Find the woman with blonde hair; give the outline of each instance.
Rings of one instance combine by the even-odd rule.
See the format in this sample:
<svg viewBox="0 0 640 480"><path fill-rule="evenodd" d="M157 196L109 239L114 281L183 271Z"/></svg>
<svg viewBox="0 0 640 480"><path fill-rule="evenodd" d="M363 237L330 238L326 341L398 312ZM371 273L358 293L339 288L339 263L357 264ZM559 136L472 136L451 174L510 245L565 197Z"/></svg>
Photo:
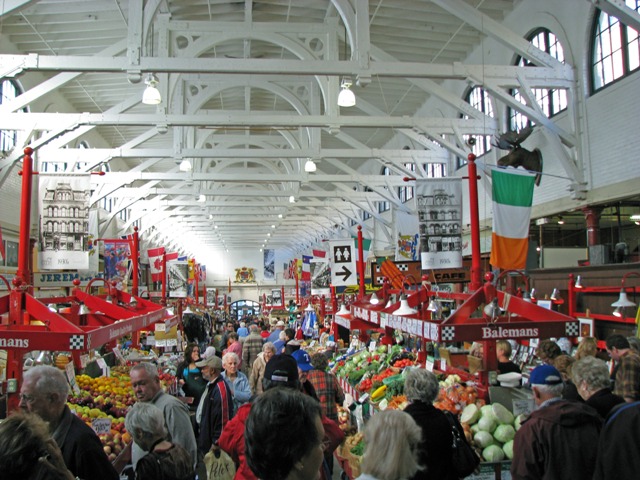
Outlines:
<svg viewBox="0 0 640 480"><path fill-rule="evenodd" d="M402 480L412 478L416 472L424 468L418 462L418 449L422 436L422 430L410 415L398 410L386 410L376 414L368 421L364 431L365 448L361 465L361 475L355 480Z"/></svg>
<svg viewBox="0 0 640 480"><path fill-rule="evenodd" d="M597 344L597 340L593 337L583 337L579 343L576 350L574 356L577 361L589 356L596 357L598 349Z"/></svg>

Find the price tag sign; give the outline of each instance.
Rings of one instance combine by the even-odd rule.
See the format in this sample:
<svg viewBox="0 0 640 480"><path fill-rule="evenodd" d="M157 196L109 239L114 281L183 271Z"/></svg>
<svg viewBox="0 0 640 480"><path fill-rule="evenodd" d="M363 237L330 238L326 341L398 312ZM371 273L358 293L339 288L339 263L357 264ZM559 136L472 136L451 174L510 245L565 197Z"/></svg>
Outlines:
<svg viewBox="0 0 640 480"><path fill-rule="evenodd" d="M166 326L163 322L159 322L155 324L155 331L158 332L162 332L166 331Z"/></svg>
<svg viewBox="0 0 640 480"><path fill-rule="evenodd" d="M444 372L447 370L447 363L446 359L440 359L440 370Z"/></svg>
<svg viewBox="0 0 640 480"><path fill-rule="evenodd" d="M434 367L434 363L433 359L427 359L425 367L427 371L432 372L433 372Z"/></svg>
<svg viewBox="0 0 640 480"><path fill-rule="evenodd" d="M93 429L97 435L110 433L112 421L108 418L97 418L92 420L91 425Z"/></svg>
<svg viewBox="0 0 640 480"><path fill-rule="evenodd" d="M177 338L171 338L173 339L168 339L167 338L165 347L172 347L177 346L178 342Z"/></svg>
<svg viewBox="0 0 640 480"><path fill-rule="evenodd" d="M80 364L82 369L84 369L86 367L90 360L90 356L87 354L81 354L80 357Z"/></svg>
<svg viewBox="0 0 640 480"><path fill-rule="evenodd" d="M65 367L65 373L73 392L77 394L80 393L80 389L77 383L76 379L75 370L73 362L69 362Z"/></svg>
<svg viewBox="0 0 640 480"><path fill-rule="evenodd" d="M165 347L167 344L167 340L156 340L155 342L155 346L158 347Z"/></svg>
<svg viewBox="0 0 640 480"><path fill-rule="evenodd" d="M101 368L102 371L104 376L109 376L109 368L106 364L105 360L102 358L97 358L96 361L97 365Z"/></svg>

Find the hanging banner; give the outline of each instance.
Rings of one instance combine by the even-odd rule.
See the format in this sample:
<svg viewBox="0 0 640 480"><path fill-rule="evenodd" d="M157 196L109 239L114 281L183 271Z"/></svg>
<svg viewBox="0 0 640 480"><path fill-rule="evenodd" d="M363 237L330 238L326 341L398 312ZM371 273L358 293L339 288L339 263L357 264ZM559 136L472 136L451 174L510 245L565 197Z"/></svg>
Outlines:
<svg viewBox="0 0 640 480"><path fill-rule="evenodd" d="M149 271L153 282L160 282L162 279L162 273L163 261L162 257L165 252L165 247L158 247L156 248L147 249L147 253L149 261Z"/></svg>
<svg viewBox="0 0 640 480"><path fill-rule="evenodd" d="M356 248L352 239L347 239L343 240L330 240L330 252L332 263L330 266L331 272L331 285L336 286L345 286L357 284L356 261Z"/></svg>
<svg viewBox="0 0 640 480"><path fill-rule="evenodd" d="M104 279L115 282L119 286L126 284L129 276L130 250L130 244L128 240L104 240Z"/></svg>
<svg viewBox="0 0 640 480"><path fill-rule="evenodd" d="M274 306L279 306L283 305L282 293L280 289L272 289L271 298L271 305Z"/></svg>
<svg viewBox="0 0 640 480"><path fill-rule="evenodd" d="M39 176L38 200L39 214L38 220L39 230L39 246L38 265L41 270L55 270L66 269L89 270L89 201L91 192L90 181L90 174L78 176L55 176L43 175Z"/></svg>
<svg viewBox="0 0 640 480"><path fill-rule="evenodd" d="M416 202L419 224L421 265L423 270L447 268L460 268L462 263L462 188L460 177L449 179L416 179Z"/></svg>
<svg viewBox="0 0 640 480"><path fill-rule="evenodd" d="M80 271L80 273L93 276L97 276L99 272L99 252L98 245L95 241L98 237L98 231L99 221L97 209L91 209L89 213L89 228L88 245L89 265L87 271Z"/></svg>
<svg viewBox="0 0 640 480"><path fill-rule="evenodd" d="M395 261L415 261L419 260L418 250L419 244L419 226L418 217L401 211L395 211L395 236L396 242L395 257Z"/></svg>
<svg viewBox="0 0 640 480"><path fill-rule="evenodd" d="M168 289L170 298L186 298L188 294L189 280L189 266L187 261L172 261L167 263Z"/></svg>
<svg viewBox="0 0 640 480"><path fill-rule="evenodd" d="M311 283L311 295L330 295L330 290L331 274L330 265L327 259L321 258L313 258L310 263Z"/></svg>
<svg viewBox="0 0 640 480"><path fill-rule="evenodd" d="M264 258L263 267L263 275L264 279L275 279L275 249L263 249L263 260Z"/></svg>

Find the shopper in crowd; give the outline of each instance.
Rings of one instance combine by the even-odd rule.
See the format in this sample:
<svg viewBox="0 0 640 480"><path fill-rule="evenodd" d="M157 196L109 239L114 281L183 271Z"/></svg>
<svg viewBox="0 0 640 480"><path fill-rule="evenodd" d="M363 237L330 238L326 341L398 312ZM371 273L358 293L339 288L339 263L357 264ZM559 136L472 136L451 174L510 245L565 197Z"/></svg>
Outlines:
<svg viewBox="0 0 640 480"><path fill-rule="evenodd" d="M541 361L546 364L553 365L555 358L562 354L562 351L558 345L553 341L549 339L541 341L537 349L536 354Z"/></svg>
<svg viewBox="0 0 640 480"><path fill-rule="evenodd" d="M240 327L238 328L237 333L239 338L242 339L248 336L249 332L245 321L241 321L240 323Z"/></svg>
<svg viewBox="0 0 640 480"><path fill-rule="evenodd" d="M279 338L280 332L284 330L285 326L285 324L282 320L278 320L273 331L269 334L268 341L275 344L275 342L280 339Z"/></svg>
<svg viewBox="0 0 640 480"><path fill-rule="evenodd" d="M322 422L320 404L308 396L294 389L277 388L266 392L257 398L253 405L246 421L245 433L246 451L246 460L252 472L262 480L311 480L320 478L319 474L323 461L325 434Z"/></svg>
<svg viewBox="0 0 640 480"><path fill-rule="evenodd" d="M240 407L236 415L226 426L219 440L219 446L229 454L235 461L237 468L235 480L256 480L256 477L247 464L245 456L245 424L254 403L249 403ZM273 389L282 388L302 391L302 386L300 382L298 365L295 359L288 354L275 355L267 362L262 383L264 392ZM342 441L344 436L337 423L322 415L322 421L325 432L326 452L332 453ZM323 478L330 478L326 471ZM263 394L256 397L260 398Z"/></svg>
<svg viewBox="0 0 640 480"><path fill-rule="evenodd" d="M228 346L224 352L223 350L223 356L227 353L231 352L235 353L238 357L240 359L242 358L242 344L239 340L237 333L233 332L228 334ZM242 367L241 359L238 368Z"/></svg>
<svg viewBox="0 0 640 480"><path fill-rule="evenodd" d="M142 362L131 368L130 377L134 393L138 401L152 404L162 410L168 432L168 440L184 448L190 455L194 466L198 460L196 441L188 408L184 403L175 397L164 392L160 383L157 366L149 362ZM135 469L139 459L145 454L144 450L134 443L132 449L132 462Z"/></svg>
<svg viewBox="0 0 640 480"><path fill-rule="evenodd" d="M207 346L204 353L201 355L201 359L204 359L209 358L216 355L216 348L213 346Z"/></svg>
<svg viewBox="0 0 640 480"><path fill-rule="evenodd" d="M308 379L314 387L323 409L323 413L329 418L338 422L337 406L343 404L345 397L343 390L334 374L328 371L328 363L327 356L323 353L316 353L311 356L311 364L313 369L309 370L307 374Z"/></svg>
<svg viewBox="0 0 640 480"><path fill-rule="evenodd" d="M294 340L288 340L285 345L283 353L291 355L296 351L301 349L302 345L302 341L297 340L293 339Z"/></svg>
<svg viewBox="0 0 640 480"><path fill-rule="evenodd" d="M638 478L640 470L640 455L638 455L638 447L640 443L640 403L625 403L614 407L606 421L600 435L594 476L592 480L617 480Z"/></svg>
<svg viewBox="0 0 640 480"><path fill-rule="evenodd" d="M237 355L233 352L227 352L222 359L222 364L224 371L222 372L222 376L227 382L230 388L233 396L234 412L236 412L241 405L248 402L252 396L248 378L246 375L238 369L239 359Z"/></svg>
<svg viewBox="0 0 640 480"><path fill-rule="evenodd" d="M256 395L263 392L262 379L263 379L266 365L271 358L276 354L276 347L270 342L266 342L262 348L262 352L257 357L253 364L249 381L252 394Z"/></svg>
<svg viewBox="0 0 640 480"><path fill-rule="evenodd" d="M37 415L24 412L16 412L0 423L0 471L4 480L75 480L75 476L66 466L59 448L55 441L51 438L47 423Z"/></svg>
<svg viewBox="0 0 640 480"><path fill-rule="evenodd" d="M417 480L457 480L452 464L452 448L453 438L450 424L444 413L432 405L439 393L439 384L435 375L427 370L420 368L413 368L406 373L404 392L410 404L403 410L412 417L422 430L422 440L418 447L418 463L426 468L416 472L412 479Z"/></svg>
<svg viewBox="0 0 640 480"><path fill-rule="evenodd" d="M262 338L264 342L268 341L268 338L270 335L268 320L263 322L262 321L260 328L260 335Z"/></svg>
<svg viewBox="0 0 640 480"><path fill-rule="evenodd" d="M215 356L197 363L197 366L201 368L204 377L208 382L207 386L196 412L196 421L198 428L197 444L200 452L204 455L216 444L225 426L234 415L233 395L231 388L222 375L223 366L221 358Z"/></svg>
<svg viewBox="0 0 640 480"><path fill-rule="evenodd" d="M69 384L63 372L55 367L43 365L29 368L24 374L20 394L19 406L24 411L35 414L48 423L49 427L49 432L61 450L65 465L75 475L84 479L101 479L118 480L118 473L112 465L104 451L101 443L96 433L78 417L72 413L66 404L69 393Z"/></svg>
<svg viewBox="0 0 640 480"><path fill-rule="evenodd" d="M582 397L579 394L576 386L572 380L572 366L576 360L572 357L566 354L562 354L554 359L554 365L561 375L564 385L562 396L563 399L571 401L583 401Z"/></svg>
<svg viewBox="0 0 640 480"><path fill-rule="evenodd" d="M592 356L586 356L573 364L571 371L573 381L581 397L585 400L586 404L595 409L604 420L614 406L624 403L624 399L618 395L613 394L611 386L611 382L608 368L605 362Z"/></svg>
<svg viewBox="0 0 640 480"><path fill-rule="evenodd" d="M591 478L594 471L598 438L603 421L595 410L583 403L564 400L561 397L564 386L560 372L550 364L537 366L530 374L530 383L536 408L526 420L522 422L520 429L515 434L511 472L513 480L554 478L568 480L582 480Z"/></svg>
<svg viewBox="0 0 640 480"><path fill-rule="evenodd" d="M629 336L631 337L627 337L627 342L628 340L631 349L637 353L640 354L640 338L633 336Z"/></svg>
<svg viewBox="0 0 640 480"><path fill-rule="evenodd" d="M574 357L576 360L580 360L584 358L589 356L596 357L598 351L597 340L593 337L584 337L579 341Z"/></svg>
<svg viewBox="0 0 640 480"><path fill-rule="evenodd" d="M182 447L167 440L168 435L162 411L151 403L138 402L130 409L125 418L125 427L132 437L134 442L144 451L149 452L138 461L135 470L135 480L192 480L195 476L194 466L190 454Z"/></svg>
<svg viewBox="0 0 640 480"><path fill-rule="evenodd" d="M207 383L200 370L195 364L198 360L200 362L199 347L196 343L191 343L186 346L184 353L184 360L179 365L176 372L176 376L179 384L186 397L190 397L194 400L190 405L191 410L195 410L203 393Z"/></svg>
<svg viewBox="0 0 640 480"><path fill-rule="evenodd" d="M512 348L510 343L506 340L498 340L496 343L496 355L498 362L498 370L499 374L509 373L512 372L521 373L520 367L510 360L510 357L512 353Z"/></svg>
<svg viewBox="0 0 640 480"><path fill-rule="evenodd" d="M262 351L263 343L264 345L263 339L260 335L258 326L252 323L249 327L249 333L242 343L242 370L248 377L250 374L254 363L257 357Z"/></svg>
<svg viewBox="0 0 640 480"><path fill-rule="evenodd" d="M298 371L298 375L302 391L316 399L318 399L317 393L313 385L308 378L308 374L313 368L310 357L306 351L302 350L297 350L290 355L296 360Z"/></svg>
<svg viewBox="0 0 640 480"><path fill-rule="evenodd" d="M286 341L286 334L284 330L280 330L278 334L278 338L277 340L273 342L273 344L276 349L276 354L280 354L284 353L284 348Z"/></svg>
<svg viewBox="0 0 640 480"><path fill-rule="evenodd" d="M621 396L628 402L640 400L640 356L631 348L627 338L619 334L613 334L607 338L606 343L607 351L615 364L613 373L614 385L614 393Z"/></svg>
<svg viewBox="0 0 640 480"><path fill-rule="evenodd" d="M424 469L420 462L420 445L423 438L423 431L413 418L405 412L398 410L385 410L374 415L365 426L364 434L365 448L361 465L361 475L355 480L391 480L415 478L439 478L432 476L428 477L420 476L420 471Z"/></svg>
<svg viewBox="0 0 640 480"><path fill-rule="evenodd" d="M225 328L222 334L221 341L221 347L217 350L221 352L225 349L228 348L229 341L228 337L230 333L235 333L234 323L232 321L228 321L225 325Z"/></svg>

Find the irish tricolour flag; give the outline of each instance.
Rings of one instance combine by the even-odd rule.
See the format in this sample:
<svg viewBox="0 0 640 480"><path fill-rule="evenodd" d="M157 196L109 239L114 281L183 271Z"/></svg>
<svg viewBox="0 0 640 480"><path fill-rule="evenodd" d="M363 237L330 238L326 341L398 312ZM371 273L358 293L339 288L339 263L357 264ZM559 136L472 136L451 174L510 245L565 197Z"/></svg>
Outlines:
<svg viewBox="0 0 640 480"><path fill-rule="evenodd" d="M512 168L496 168L492 170L493 212L493 223L492 244L490 262L494 268L507 269L525 269L527 255L529 226L535 176L526 172Z"/></svg>

